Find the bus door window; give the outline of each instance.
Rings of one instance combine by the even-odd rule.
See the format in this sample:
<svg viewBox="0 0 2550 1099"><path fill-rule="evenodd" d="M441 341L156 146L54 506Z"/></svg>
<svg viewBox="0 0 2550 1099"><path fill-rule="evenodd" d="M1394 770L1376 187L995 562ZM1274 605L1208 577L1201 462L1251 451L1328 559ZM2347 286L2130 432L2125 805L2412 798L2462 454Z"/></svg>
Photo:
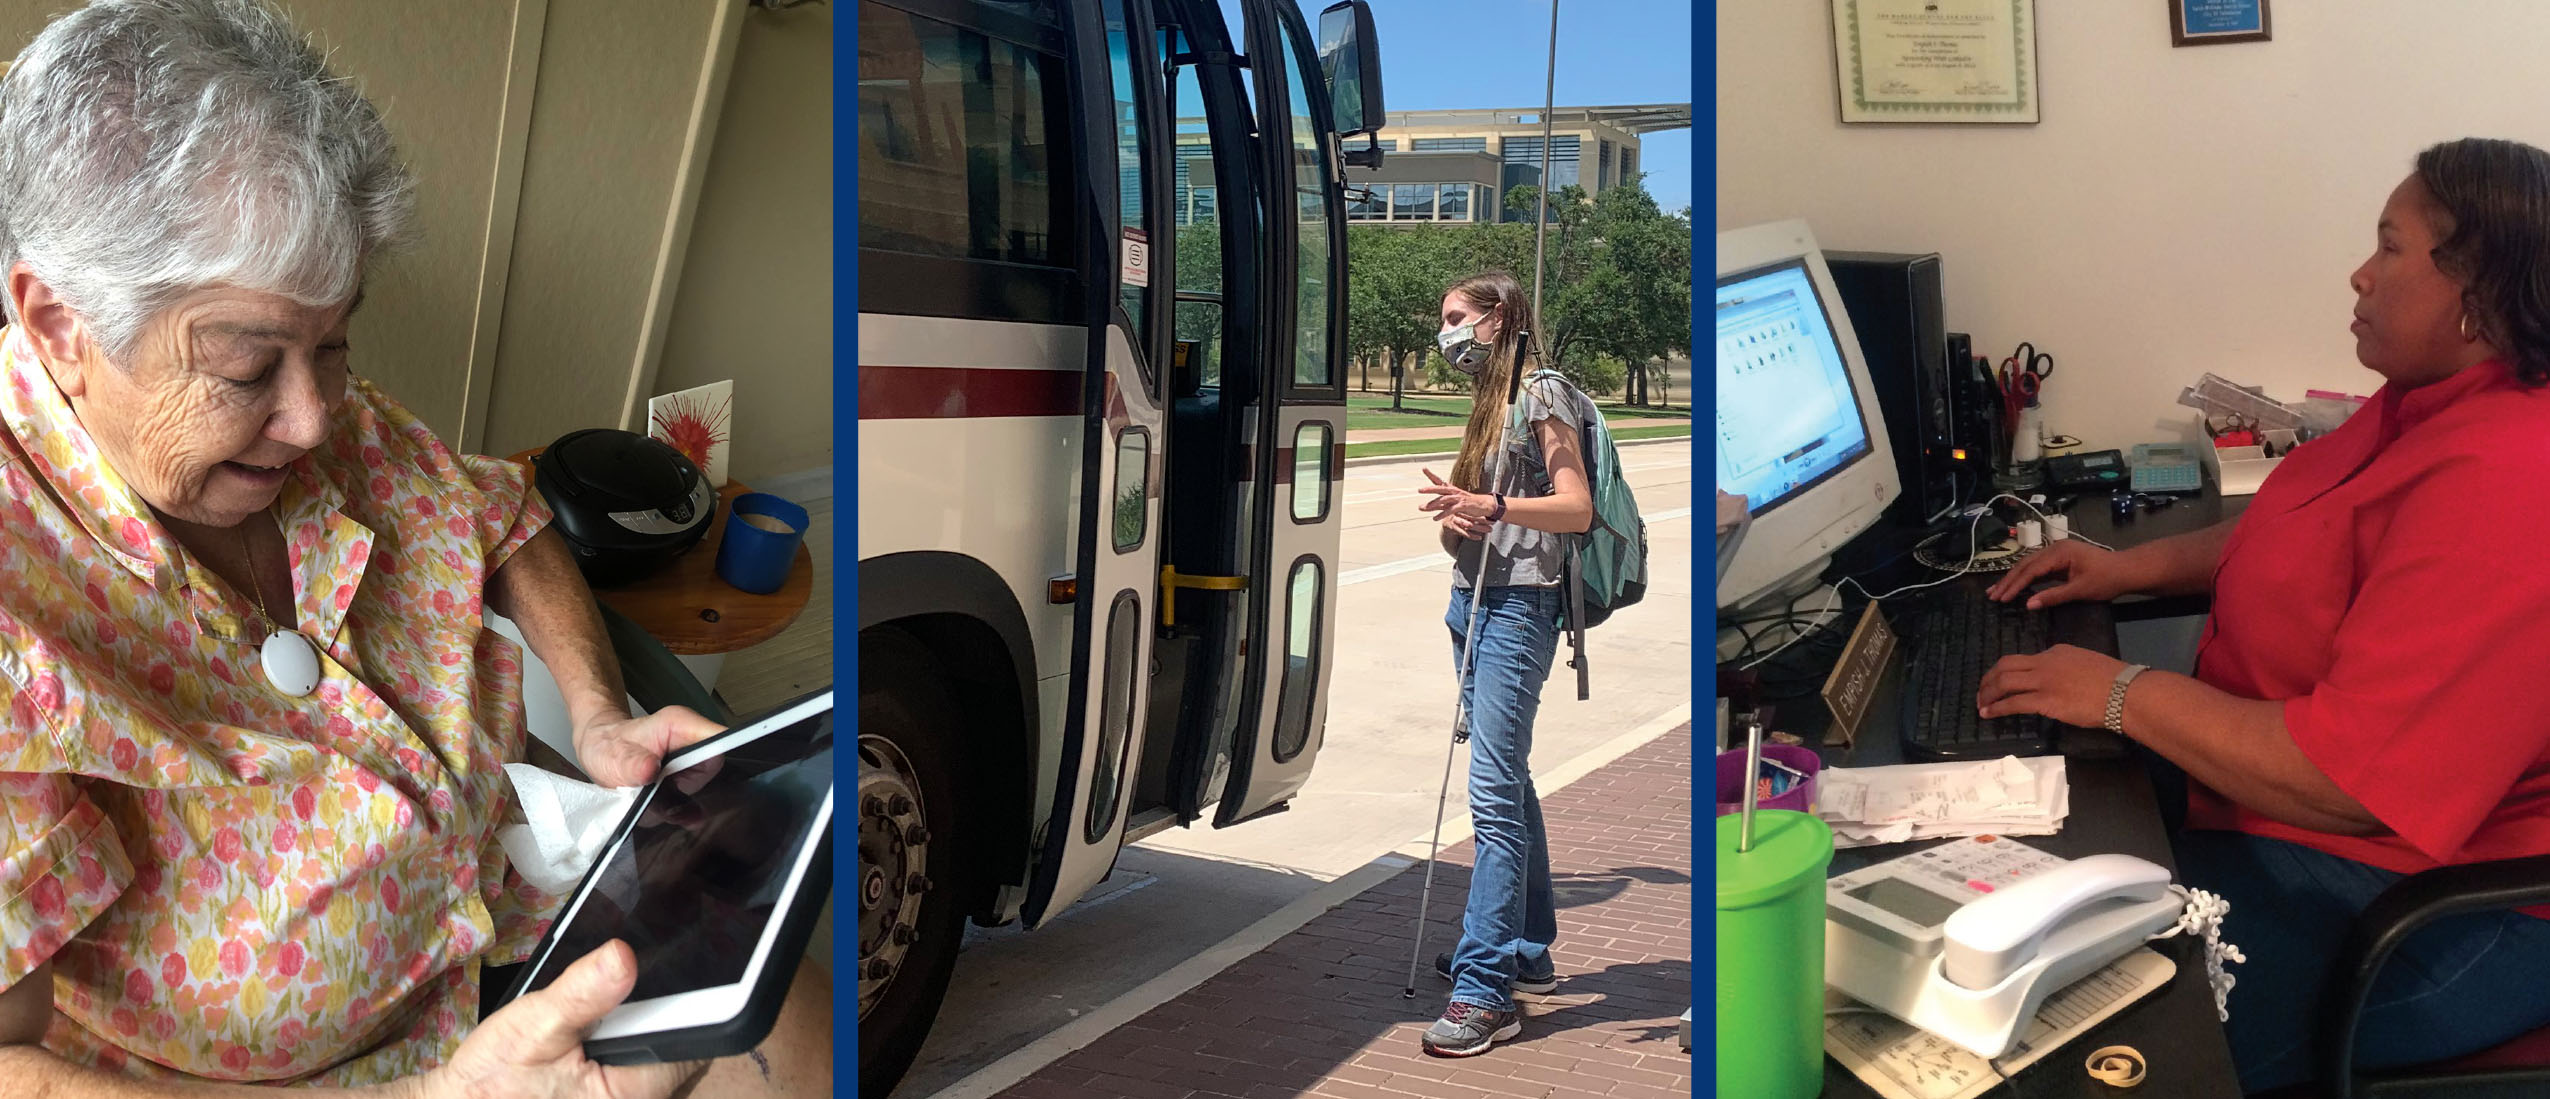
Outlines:
<svg viewBox="0 0 2550 1099"><path fill-rule="evenodd" d="M1318 689L1318 673L1324 662L1318 649L1326 634L1325 609L1326 599L1324 570L1316 556L1305 556L1293 565L1287 589L1285 611L1288 625L1278 698L1272 759L1277 763L1290 763L1307 747L1313 728L1313 701Z"/></svg>
<svg viewBox="0 0 2550 1099"><path fill-rule="evenodd" d="M1192 68L1174 65L1173 57L1192 48L1175 26L1161 31L1162 61L1169 75L1174 113L1172 160L1175 290L1173 336L1188 358L1174 394L1187 397L1222 385L1221 360L1223 267L1217 188L1204 99Z"/></svg>
<svg viewBox="0 0 2550 1099"><path fill-rule="evenodd" d="M1330 150L1316 128L1307 89L1311 80L1319 79L1318 70L1303 70L1297 49L1285 49L1284 54L1290 111L1292 204L1297 211L1295 351L1291 381L1296 389L1323 390L1330 388L1335 365L1332 355L1333 304L1331 218L1327 195L1333 174L1329 161Z"/></svg>
<svg viewBox="0 0 2550 1099"><path fill-rule="evenodd" d="M1119 300L1130 323L1138 365L1147 389L1156 397L1160 391L1158 368L1162 350L1152 347L1153 302L1163 290L1154 274L1164 266L1156 261L1154 248L1168 244L1152 216L1152 192L1158 158L1147 135L1151 96L1137 96L1137 88L1150 59L1135 57L1126 8L1127 0L1103 0L1102 9L1106 27L1112 88L1121 240L1118 278Z"/></svg>

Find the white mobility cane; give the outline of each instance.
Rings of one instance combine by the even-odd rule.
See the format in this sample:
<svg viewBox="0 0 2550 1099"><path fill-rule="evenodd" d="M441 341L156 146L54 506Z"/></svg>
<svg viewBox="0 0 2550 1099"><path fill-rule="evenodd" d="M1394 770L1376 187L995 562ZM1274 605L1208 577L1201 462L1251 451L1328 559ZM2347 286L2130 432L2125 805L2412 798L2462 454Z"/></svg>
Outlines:
<svg viewBox="0 0 2550 1099"><path fill-rule="evenodd" d="M1481 538L1480 565L1472 580L1471 601L1456 687L1456 717L1447 753L1424 879L1403 998L1413 999L1422 951L1450 776L1458 747L1469 739L1469 693L1472 687L1481 608L1495 550L1494 535L1503 522L1493 522ZM1485 484L1501 487L1508 447L1504 430L1500 430ZM1519 398L1522 356L1518 354L1509 388L1508 416ZM1527 334L1524 343L1528 350L1532 338Z"/></svg>

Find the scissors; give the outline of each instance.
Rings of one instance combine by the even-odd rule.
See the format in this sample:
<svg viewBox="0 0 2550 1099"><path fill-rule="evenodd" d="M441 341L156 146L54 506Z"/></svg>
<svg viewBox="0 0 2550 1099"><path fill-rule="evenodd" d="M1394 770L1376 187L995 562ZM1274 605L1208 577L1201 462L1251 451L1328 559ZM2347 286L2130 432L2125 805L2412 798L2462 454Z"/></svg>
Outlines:
<svg viewBox="0 0 2550 1099"><path fill-rule="evenodd" d="M2002 364L2002 386L2007 422L2014 433L2022 410L2037 405L2044 380L2053 374L2054 359L2051 354L2038 352L2031 342L2023 341Z"/></svg>
<svg viewBox="0 0 2550 1099"><path fill-rule="evenodd" d="M2023 341L2002 364L2014 387L2026 388L2032 398L2054 371L2055 362L2052 354L2038 352L2031 342Z"/></svg>

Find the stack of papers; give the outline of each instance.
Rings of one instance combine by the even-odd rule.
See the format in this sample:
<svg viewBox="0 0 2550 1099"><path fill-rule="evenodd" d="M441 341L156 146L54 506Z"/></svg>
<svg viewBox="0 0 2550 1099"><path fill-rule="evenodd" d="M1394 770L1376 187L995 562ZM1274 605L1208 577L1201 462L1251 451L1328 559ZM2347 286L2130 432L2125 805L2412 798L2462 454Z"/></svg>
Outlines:
<svg viewBox="0 0 2550 1099"><path fill-rule="evenodd" d="M1993 834L2019 836L2057 833L2068 814L2068 785L2063 756L2005 757L1993 761L1824 769L1818 774L1815 813L1832 827L1837 848L1935 838Z"/></svg>

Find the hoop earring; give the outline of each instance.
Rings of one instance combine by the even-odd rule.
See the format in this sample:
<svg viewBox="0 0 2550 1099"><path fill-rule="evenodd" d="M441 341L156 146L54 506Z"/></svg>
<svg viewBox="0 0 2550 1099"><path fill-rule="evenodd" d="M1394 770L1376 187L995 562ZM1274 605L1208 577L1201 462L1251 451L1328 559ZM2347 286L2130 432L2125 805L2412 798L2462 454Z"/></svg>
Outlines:
<svg viewBox="0 0 2550 1099"><path fill-rule="evenodd" d="M2473 327L2470 313L2465 310L2460 315L2458 329L2460 336L2466 341L2474 341L2478 338L2478 334Z"/></svg>

